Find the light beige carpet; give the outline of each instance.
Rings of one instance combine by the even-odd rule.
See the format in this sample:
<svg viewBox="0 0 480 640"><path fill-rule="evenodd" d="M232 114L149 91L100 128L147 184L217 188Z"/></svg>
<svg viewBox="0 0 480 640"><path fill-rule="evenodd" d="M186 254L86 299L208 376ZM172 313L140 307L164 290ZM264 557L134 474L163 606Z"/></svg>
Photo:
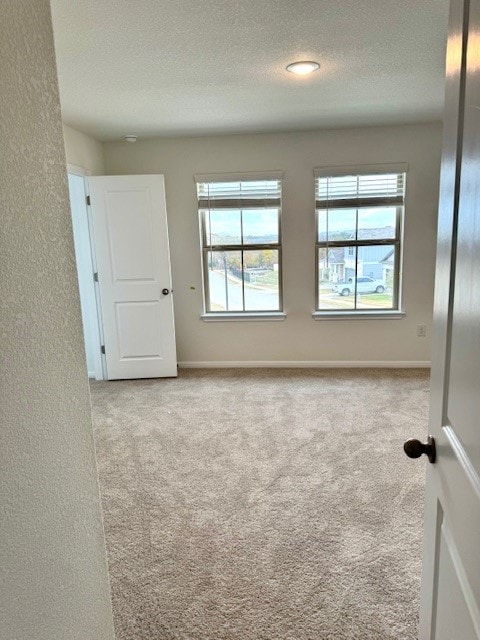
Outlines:
<svg viewBox="0 0 480 640"><path fill-rule="evenodd" d="M404 439L427 434L428 372L407 370L296 370L182 370L178 379L92 383L92 398L117 640L414 640L417 635L425 460L408 460L401 449Z"/></svg>

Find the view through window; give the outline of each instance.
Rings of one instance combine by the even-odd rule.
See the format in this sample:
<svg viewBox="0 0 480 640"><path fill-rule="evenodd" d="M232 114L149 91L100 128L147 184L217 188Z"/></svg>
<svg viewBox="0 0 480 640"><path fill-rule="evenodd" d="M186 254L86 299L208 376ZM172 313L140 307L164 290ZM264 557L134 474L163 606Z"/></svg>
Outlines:
<svg viewBox="0 0 480 640"><path fill-rule="evenodd" d="M257 180L253 179L222 181L197 181L197 191L202 237L205 301L207 313L282 311L281 290L281 238L280 225L281 203L281 180L277 178Z"/></svg>
<svg viewBox="0 0 480 640"><path fill-rule="evenodd" d="M392 173L371 173L351 175L324 175L316 172L316 218L317 234L316 243L317 265L317 311L337 311L341 312L394 310L399 308L399 294L401 242L401 232L404 210L405 172Z"/></svg>

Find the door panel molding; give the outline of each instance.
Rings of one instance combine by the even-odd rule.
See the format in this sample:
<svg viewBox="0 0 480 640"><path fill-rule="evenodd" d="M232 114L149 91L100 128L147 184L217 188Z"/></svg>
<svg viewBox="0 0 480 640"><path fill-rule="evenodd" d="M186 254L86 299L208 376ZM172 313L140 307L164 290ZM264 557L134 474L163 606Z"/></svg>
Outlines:
<svg viewBox="0 0 480 640"><path fill-rule="evenodd" d="M443 426L443 430L454 453L465 474L469 480L480 502L480 477L474 467L468 455L451 425Z"/></svg>

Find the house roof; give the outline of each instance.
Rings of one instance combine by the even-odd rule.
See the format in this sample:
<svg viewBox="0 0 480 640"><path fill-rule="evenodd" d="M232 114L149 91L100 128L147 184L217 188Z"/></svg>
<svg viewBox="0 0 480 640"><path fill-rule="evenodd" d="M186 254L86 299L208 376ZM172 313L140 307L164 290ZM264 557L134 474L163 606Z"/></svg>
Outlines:
<svg viewBox="0 0 480 640"><path fill-rule="evenodd" d="M328 250L328 263L331 264L341 264L345 262L344 248L336 248ZM324 259L320 261L327 262L327 260Z"/></svg>
<svg viewBox="0 0 480 640"><path fill-rule="evenodd" d="M389 225L380 228L364 229L359 229L358 234L358 240L367 239L382 239L395 238L395 228Z"/></svg>
<svg viewBox="0 0 480 640"><path fill-rule="evenodd" d="M394 262L394 258L395 250L393 247L381 261L382 263L389 264L393 264Z"/></svg>

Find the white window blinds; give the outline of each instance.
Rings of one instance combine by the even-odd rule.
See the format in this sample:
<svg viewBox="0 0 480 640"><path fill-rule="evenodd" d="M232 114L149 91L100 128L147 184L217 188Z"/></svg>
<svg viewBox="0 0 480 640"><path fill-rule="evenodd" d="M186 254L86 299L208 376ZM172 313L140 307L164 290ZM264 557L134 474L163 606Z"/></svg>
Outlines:
<svg viewBox="0 0 480 640"><path fill-rule="evenodd" d="M405 171L396 173L382 173L342 175L315 175L315 185L316 209L325 209L374 206L378 204L403 205L405 189Z"/></svg>
<svg viewBox="0 0 480 640"><path fill-rule="evenodd" d="M240 209L269 207L274 208L281 208L281 179L277 178L255 180L253 179L224 181L197 181L197 192L199 209Z"/></svg>

